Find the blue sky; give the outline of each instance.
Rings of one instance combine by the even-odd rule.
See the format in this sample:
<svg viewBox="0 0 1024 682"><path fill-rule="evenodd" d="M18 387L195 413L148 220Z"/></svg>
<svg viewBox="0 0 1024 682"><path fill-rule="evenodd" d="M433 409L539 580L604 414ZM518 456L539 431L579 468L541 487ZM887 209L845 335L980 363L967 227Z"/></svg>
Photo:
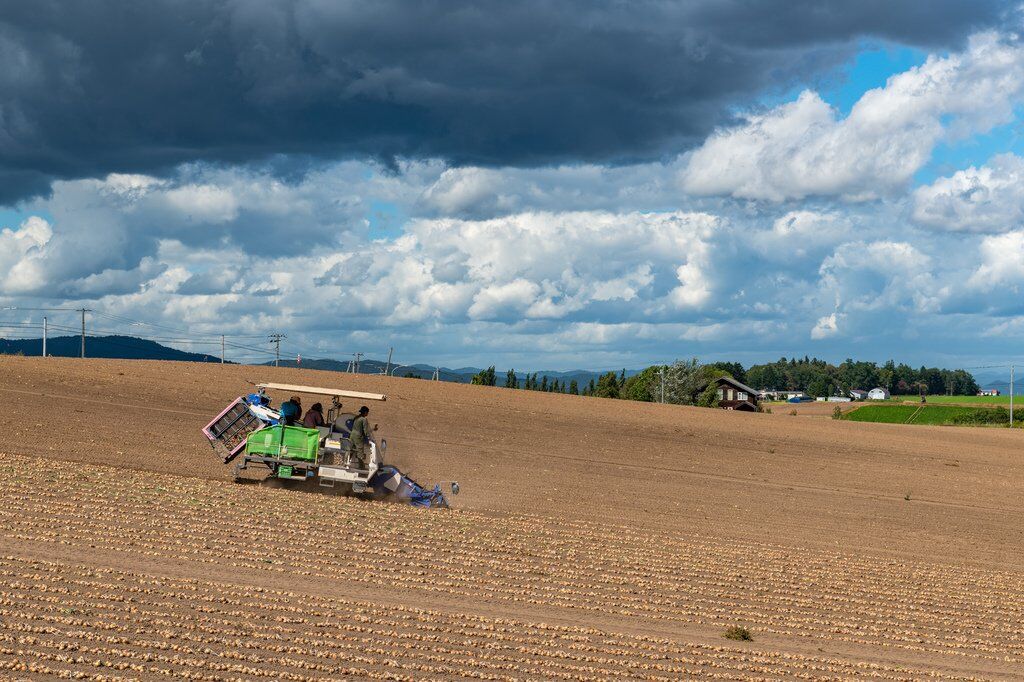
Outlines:
<svg viewBox="0 0 1024 682"><path fill-rule="evenodd" d="M43 12L33 25L12 15L0 49L20 56L0 98L7 115L0 124L0 307L89 307L104 312L103 329L189 340L171 342L198 349L225 334L251 339L274 330L289 334L284 353L343 358L356 352L408 362L560 369L642 366L688 356L755 362L796 355L974 366L1014 360L1024 326L1018 292L1024 280L1024 153L1019 133L1024 94L1024 56L1015 16L1001 3L981 3L967 14L959 3L905 3L886 13L854 12L840 2L811 17L788 4L755 3L720 14L695 3L650 3L623 17L612 6L586 5L550 16L550 6L488 6L510 29L467 24L488 13L446 13L435 5L391 6L359 22L314 2L285 0L223 16L223 6L198 0L182 4L180 17L155 17L137 31L167 30L124 47L128 71L102 47L117 40L100 20ZM0 334L30 334L40 313L5 310ZM247 340L237 359L259 359L270 351ZM353 27L374 23L377 40L369 43ZM290 13L289 29L263 12ZM759 12L760 32L745 31ZM414 22L421 40L406 39Z"/></svg>
<svg viewBox="0 0 1024 682"><path fill-rule="evenodd" d="M901 73L924 63L928 53L922 49L904 46L863 43L856 54L848 63L844 64L823 80L820 89L823 98L838 109L843 115L847 115L853 106L867 90L883 87L890 76Z"/></svg>

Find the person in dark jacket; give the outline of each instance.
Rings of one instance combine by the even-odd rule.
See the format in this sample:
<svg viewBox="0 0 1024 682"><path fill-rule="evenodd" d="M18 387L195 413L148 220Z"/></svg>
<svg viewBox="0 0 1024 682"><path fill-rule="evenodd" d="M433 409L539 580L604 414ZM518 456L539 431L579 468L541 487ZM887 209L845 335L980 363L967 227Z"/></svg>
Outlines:
<svg viewBox="0 0 1024 682"><path fill-rule="evenodd" d="M282 403L280 410L281 417L285 426L293 426L302 418L302 412L301 401L299 397L293 395L289 400Z"/></svg>
<svg viewBox="0 0 1024 682"><path fill-rule="evenodd" d="M306 413L303 419L303 426L310 429L325 426L326 423L323 414L323 408L321 403L314 403Z"/></svg>

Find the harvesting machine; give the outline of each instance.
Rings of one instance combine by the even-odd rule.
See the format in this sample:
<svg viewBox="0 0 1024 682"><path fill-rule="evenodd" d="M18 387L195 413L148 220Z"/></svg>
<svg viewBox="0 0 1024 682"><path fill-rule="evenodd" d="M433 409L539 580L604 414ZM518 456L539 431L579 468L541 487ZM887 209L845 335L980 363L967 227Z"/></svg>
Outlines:
<svg viewBox="0 0 1024 682"><path fill-rule="evenodd" d="M375 499L392 498L422 507L449 507L448 501L439 484L431 488L421 486L394 466L384 462L387 440L371 438L365 462L349 456L349 435L357 415L342 410L341 397L364 401L385 401L386 395L286 384L256 383L256 391L233 401L202 430L225 464L233 462L236 481L241 479L241 472L251 467L266 468L269 472L268 477L286 481L314 482L323 488L341 488L341 492ZM273 408L267 390L323 396L331 399L324 426L314 429L285 425L279 411ZM458 494L459 484L450 482L451 494Z"/></svg>

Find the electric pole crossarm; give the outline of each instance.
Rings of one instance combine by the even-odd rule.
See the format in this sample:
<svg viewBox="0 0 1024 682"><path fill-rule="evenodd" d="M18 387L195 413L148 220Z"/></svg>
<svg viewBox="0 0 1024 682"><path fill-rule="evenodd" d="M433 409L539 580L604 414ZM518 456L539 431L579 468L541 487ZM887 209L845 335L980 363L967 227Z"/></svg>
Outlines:
<svg viewBox="0 0 1024 682"><path fill-rule="evenodd" d="M282 339L287 339L286 335L279 333L272 333L268 335L269 341L275 344L275 367L279 367L280 355L280 343Z"/></svg>

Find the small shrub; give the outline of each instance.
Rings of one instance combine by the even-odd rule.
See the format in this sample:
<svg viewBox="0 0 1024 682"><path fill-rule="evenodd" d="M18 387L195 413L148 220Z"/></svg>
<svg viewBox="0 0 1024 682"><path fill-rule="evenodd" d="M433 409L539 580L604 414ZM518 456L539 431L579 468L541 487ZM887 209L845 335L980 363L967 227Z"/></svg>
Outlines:
<svg viewBox="0 0 1024 682"><path fill-rule="evenodd" d="M843 414L841 409L839 405L837 405L833 408L832 415L832 419L837 420L842 419Z"/></svg>
<svg viewBox="0 0 1024 682"><path fill-rule="evenodd" d="M766 406L762 408L762 411L767 414L772 414L773 412L772 408L770 406Z"/></svg>
<svg viewBox="0 0 1024 682"><path fill-rule="evenodd" d="M796 416L798 415L798 411L795 409L791 409L789 413L790 416Z"/></svg>
<svg viewBox="0 0 1024 682"><path fill-rule="evenodd" d="M911 499L911 493L909 492L907 492L904 497L904 498L906 501L910 501Z"/></svg>
<svg viewBox="0 0 1024 682"><path fill-rule="evenodd" d="M724 637L731 640L742 641L754 641L751 632L746 628L742 626L730 626L723 634Z"/></svg>

